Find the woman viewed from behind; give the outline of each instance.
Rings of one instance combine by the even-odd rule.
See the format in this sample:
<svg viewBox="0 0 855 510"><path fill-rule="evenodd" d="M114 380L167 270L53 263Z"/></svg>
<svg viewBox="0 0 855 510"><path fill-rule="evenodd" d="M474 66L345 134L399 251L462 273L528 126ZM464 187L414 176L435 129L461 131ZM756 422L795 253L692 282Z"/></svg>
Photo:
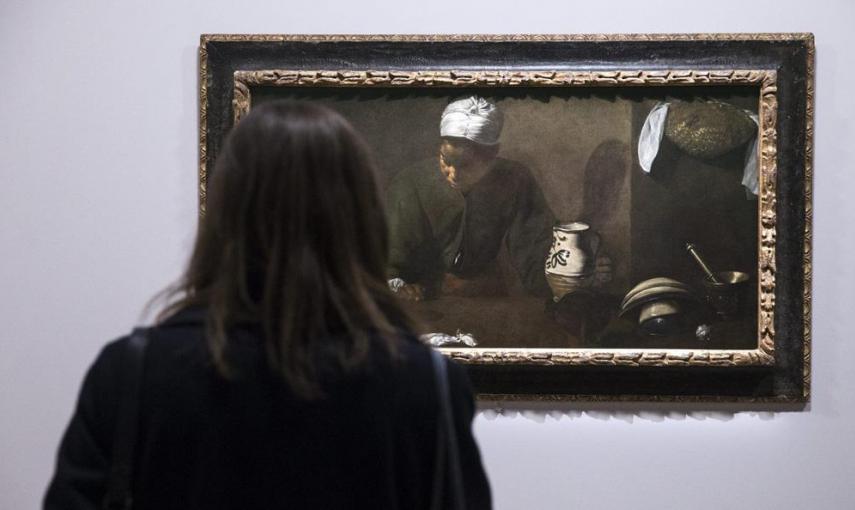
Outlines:
<svg viewBox="0 0 855 510"><path fill-rule="evenodd" d="M133 505L134 509L303 508L449 508L447 489L444 502L434 503L435 479L448 483L437 456L438 398L429 349L415 339L413 322L386 286L387 228L373 165L365 144L342 117L328 109L308 103L274 102L255 107L229 135L208 184L207 206L187 272L173 290L173 301L156 327L149 329L141 383L138 433L134 448ZM60 447L57 469L46 496L45 509L101 508L114 451L114 436L121 393L122 361L129 339L125 337L106 346L87 374L74 415ZM469 509L490 508L490 492L470 427L475 408L464 370L449 363L448 378L466 502Z"/></svg>

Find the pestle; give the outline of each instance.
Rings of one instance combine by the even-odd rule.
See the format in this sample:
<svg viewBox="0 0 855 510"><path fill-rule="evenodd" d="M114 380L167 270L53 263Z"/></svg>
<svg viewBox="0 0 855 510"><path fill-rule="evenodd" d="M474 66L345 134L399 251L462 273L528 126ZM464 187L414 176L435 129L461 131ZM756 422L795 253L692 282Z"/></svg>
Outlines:
<svg viewBox="0 0 855 510"><path fill-rule="evenodd" d="M702 258L698 252L694 244L687 242L686 249L692 256L704 272L709 280L714 284L721 284L721 283L707 265Z"/></svg>

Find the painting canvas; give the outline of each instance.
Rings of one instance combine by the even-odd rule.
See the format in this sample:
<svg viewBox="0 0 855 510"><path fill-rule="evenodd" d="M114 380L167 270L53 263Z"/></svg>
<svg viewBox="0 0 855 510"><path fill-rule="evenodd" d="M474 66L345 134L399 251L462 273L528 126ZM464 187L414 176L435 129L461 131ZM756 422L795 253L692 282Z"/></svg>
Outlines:
<svg viewBox="0 0 855 510"><path fill-rule="evenodd" d="M493 69L458 70L438 54L434 60L447 66L400 69L332 69L316 65L292 66L285 49L262 39L253 43L274 62L236 62L222 85L223 100L229 100L219 122L235 122L254 105L281 98L322 103L342 113L365 138L373 152L386 201L390 244L389 285L425 325L423 339L468 365L482 394L525 395L604 393L606 398L659 398L668 392L656 387L657 377L684 377L673 368L695 369L676 394L733 393L732 398L764 398L780 369L781 354L776 352L776 261L778 257L779 135L781 72L768 66L708 68L698 64L680 71L652 69L642 61L613 70L568 69L566 61L532 71L524 65ZM216 74L207 69L207 46L219 40L203 38L204 93ZM223 36L220 42L253 46L252 37ZM343 39L326 50L353 58ZM216 149L204 135L204 164ZM392 55L399 46L383 40L379 47ZM727 377L702 373L728 367Z"/></svg>
<svg viewBox="0 0 855 510"><path fill-rule="evenodd" d="M343 113L367 139L374 152L385 191L391 234L390 282L427 326L436 344L492 348L660 347L681 348L754 348L757 311L748 295L757 282L757 166L746 162L756 148L758 93L751 88L581 91L573 89L466 90L302 89L271 87L257 91L254 102L283 98L321 102ZM714 272L739 272L741 281L733 286L733 310L716 309L719 291L686 247L689 243ZM668 108L658 132L652 134L659 146L641 154L653 160L640 165L638 143L652 110ZM623 308L620 303L635 286L656 279L639 302Z"/></svg>

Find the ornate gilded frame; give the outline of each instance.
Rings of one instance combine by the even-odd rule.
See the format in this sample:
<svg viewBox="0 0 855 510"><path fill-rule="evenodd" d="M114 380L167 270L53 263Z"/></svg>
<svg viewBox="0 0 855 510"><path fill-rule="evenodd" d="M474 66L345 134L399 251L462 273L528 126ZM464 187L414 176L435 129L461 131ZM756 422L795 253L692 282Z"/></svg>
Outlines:
<svg viewBox="0 0 855 510"><path fill-rule="evenodd" d="M481 399L641 400L803 402L810 398L810 349L811 205L814 41L810 34L683 34L677 35L421 36L275 35L202 35L200 50L200 146L199 179L200 214L204 214L211 130L209 86L221 87L219 129L215 129L218 138L251 107L253 87L638 87L718 85L750 85L758 88L760 126L758 258L758 341L756 350L534 349L443 348L444 353L469 366ZM394 60L395 49L408 54L421 46L434 52L438 45L551 45L572 43L574 49L612 43L618 49L640 45L660 51L670 45L685 53L683 60L652 66L636 59L633 67L624 65L600 69L568 69L566 61L557 61L553 69L540 63L532 70L523 65L494 69L489 62L457 67L439 57L428 70L392 65L331 69L327 66L269 64L292 63L286 56L289 49L327 44L335 55L337 44L377 45ZM792 264L789 244L783 256L778 250L778 232L792 228L791 214L779 215L779 182L784 183L788 201L793 185L800 188L801 251L801 302L798 338L792 339L791 313L776 296L790 293L790 285L779 288L778 260L782 256ZM793 176L779 173L779 151L787 151L788 173L793 150L779 145L779 87L788 88L783 107L790 114L794 82L802 84L804 97L801 132L802 168ZM695 44L733 44L741 52L745 43L765 45L785 55L778 62L742 67L738 58L725 59L725 65L687 67ZM225 48L237 49L220 78L211 69L210 52L223 54ZM575 385L572 380L619 377L615 384ZM682 382L688 391L668 391L667 380ZM267 62L253 60L253 47L268 53ZM353 57L352 47L342 48L341 57ZM704 381L735 380L725 385L708 384ZM783 321L786 338L775 331ZM800 132L787 125L787 136ZM530 384L532 376L547 384ZM789 81L780 84L781 73ZM229 112L222 111L226 98ZM794 368L793 353L800 365ZM801 73L790 69L802 65ZM656 383L664 376L666 385Z"/></svg>

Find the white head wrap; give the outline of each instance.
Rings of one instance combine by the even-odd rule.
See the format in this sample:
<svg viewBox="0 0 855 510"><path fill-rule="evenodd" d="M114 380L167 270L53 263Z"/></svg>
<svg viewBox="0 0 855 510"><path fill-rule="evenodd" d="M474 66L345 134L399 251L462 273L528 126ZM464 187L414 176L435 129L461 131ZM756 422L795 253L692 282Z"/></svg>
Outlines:
<svg viewBox="0 0 855 510"><path fill-rule="evenodd" d="M482 145L494 145L498 143L503 124L503 116L501 111L493 104L478 96L472 96L468 98L452 102L447 106L442 115L440 129L440 137L448 137L463 138Z"/></svg>

